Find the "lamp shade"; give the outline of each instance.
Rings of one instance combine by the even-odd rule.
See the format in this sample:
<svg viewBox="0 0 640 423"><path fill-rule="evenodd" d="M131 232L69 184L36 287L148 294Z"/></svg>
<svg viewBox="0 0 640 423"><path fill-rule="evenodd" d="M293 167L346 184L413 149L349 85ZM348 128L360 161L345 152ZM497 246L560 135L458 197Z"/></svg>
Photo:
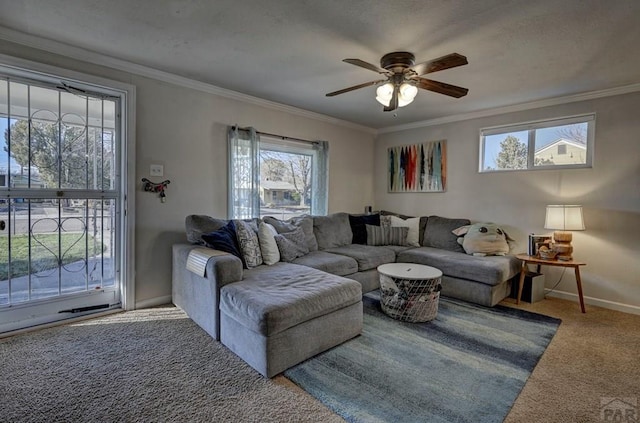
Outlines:
<svg viewBox="0 0 640 423"><path fill-rule="evenodd" d="M585 230L582 206L580 205L546 205L546 215L544 227L546 229L565 231Z"/></svg>

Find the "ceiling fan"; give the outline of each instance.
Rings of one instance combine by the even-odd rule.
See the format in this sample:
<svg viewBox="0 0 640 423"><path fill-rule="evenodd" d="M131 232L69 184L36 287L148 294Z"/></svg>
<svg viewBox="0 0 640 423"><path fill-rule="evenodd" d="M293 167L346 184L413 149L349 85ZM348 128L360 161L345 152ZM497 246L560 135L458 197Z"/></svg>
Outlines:
<svg viewBox="0 0 640 423"><path fill-rule="evenodd" d="M386 79L372 81L329 93L325 96L330 97L369 86L381 84L376 91L376 100L384 105L384 111L393 111L399 107L403 107L412 102L419 88L458 98L463 97L468 93L468 89L424 78L419 76L468 64L467 58L457 53L453 53L424 63L415 64L415 56L408 52L393 52L384 55L380 61L380 67L358 59L343 59L344 62L376 72L386 77Z"/></svg>

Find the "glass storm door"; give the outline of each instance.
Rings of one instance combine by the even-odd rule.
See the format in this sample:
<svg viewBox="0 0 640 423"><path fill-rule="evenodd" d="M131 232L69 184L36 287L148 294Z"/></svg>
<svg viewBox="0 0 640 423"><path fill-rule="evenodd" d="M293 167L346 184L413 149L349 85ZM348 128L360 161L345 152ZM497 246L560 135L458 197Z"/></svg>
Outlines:
<svg viewBox="0 0 640 423"><path fill-rule="evenodd" d="M0 76L0 333L119 307L121 287L119 267L121 190L119 180L120 152L120 97L85 91L62 84L52 84L34 80Z"/></svg>

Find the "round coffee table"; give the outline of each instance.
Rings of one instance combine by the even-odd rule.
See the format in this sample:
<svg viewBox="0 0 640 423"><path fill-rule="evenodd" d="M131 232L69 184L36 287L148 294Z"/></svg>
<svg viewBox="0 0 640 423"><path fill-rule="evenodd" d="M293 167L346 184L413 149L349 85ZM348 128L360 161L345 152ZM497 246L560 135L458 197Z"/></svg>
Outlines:
<svg viewBox="0 0 640 423"><path fill-rule="evenodd" d="M438 269L424 265L405 263L390 263L381 265L377 269L380 275L381 307L386 314L395 319L410 322L425 322L435 319L437 314L441 285L442 272Z"/></svg>

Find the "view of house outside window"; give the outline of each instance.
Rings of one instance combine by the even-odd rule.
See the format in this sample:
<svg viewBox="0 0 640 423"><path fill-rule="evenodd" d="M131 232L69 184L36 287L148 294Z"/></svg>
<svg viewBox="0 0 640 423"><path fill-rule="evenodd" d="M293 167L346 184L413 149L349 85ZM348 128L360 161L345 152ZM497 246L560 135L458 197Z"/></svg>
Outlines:
<svg viewBox="0 0 640 423"><path fill-rule="evenodd" d="M312 190L312 175L313 155L296 152L285 152L272 149L262 144L260 152L260 216L272 216L283 219L310 213Z"/></svg>
<svg viewBox="0 0 640 423"><path fill-rule="evenodd" d="M561 167L569 167L573 168L590 167L592 154L594 115L587 115L582 117L535 123L498 128L481 130L481 143L480 172L486 172L516 170L547 169Z"/></svg>

